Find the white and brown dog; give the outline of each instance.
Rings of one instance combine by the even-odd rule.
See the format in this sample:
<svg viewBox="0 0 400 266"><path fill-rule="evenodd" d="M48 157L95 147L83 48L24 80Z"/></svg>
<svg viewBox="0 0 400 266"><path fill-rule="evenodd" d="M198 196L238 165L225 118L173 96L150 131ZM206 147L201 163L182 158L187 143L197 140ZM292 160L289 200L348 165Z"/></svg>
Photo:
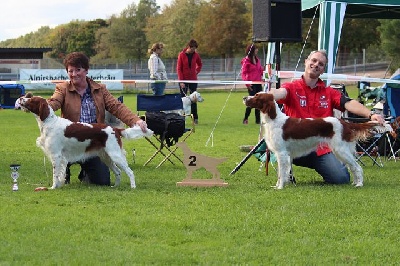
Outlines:
<svg viewBox="0 0 400 266"><path fill-rule="evenodd" d="M373 134L373 127L378 124L372 123L349 123L333 117L314 119L301 119L289 117L280 111L276 103L272 94L266 93L259 93L254 96L248 96L243 98L244 104L249 107L260 109L264 132L264 136L267 146L276 156L278 164L278 179L275 188L282 189L289 179L291 164L293 159L307 154L317 149L318 145L322 143L326 143L337 157L341 161L348 166L353 175L353 184L357 187L363 186L363 170L356 161L355 156L355 145L358 140L364 140Z"/></svg>
<svg viewBox="0 0 400 266"><path fill-rule="evenodd" d="M68 162L72 163L82 161L92 157L99 156L104 163L115 173L115 186L120 185L121 167L130 179L131 187L136 188L134 173L128 165L122 145L121 137L128 139L137 139L145 136L150 137L153 133L150 129L145 133L137 126L125 129L113 128L104 124L98 124L76 123L66 119L56 116L54 112L45 99L41 97L35 96L31 98L22 98L21 106L34 114L37 120L41 134L36 141L36 145L42 149L52 163L53 169L53 183L52 188L54 189L63 185L65 181L65 173Z"/></svg>
<svg viewBox="0 0 400 266"><path fill-rule="evenodd" d="M185 96L181 98L183 107L182 109L172 110L164 111L162 112L169 113L175 113L179 114L183 116L190 116L191 114L191 105L192 103L203 102L204 100L199 92L195 91L189 95Z"/></svg>
<svg viewBox="0 0 400 266"><path fill-rule="evenodd" d="M204 100L199 92L195 91L194 92L187 96L182 97L183 111L183 115L189 116L190 114L191 116L191 105L192 103L203 102Z"/></svg>

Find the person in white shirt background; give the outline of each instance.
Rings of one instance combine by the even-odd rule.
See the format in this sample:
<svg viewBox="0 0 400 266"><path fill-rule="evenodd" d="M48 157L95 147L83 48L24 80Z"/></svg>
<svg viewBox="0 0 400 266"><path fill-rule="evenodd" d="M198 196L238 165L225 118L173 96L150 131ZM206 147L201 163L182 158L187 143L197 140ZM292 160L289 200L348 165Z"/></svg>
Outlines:
<svg viewBox="0 0 400 266"><path fill-rule="evenodd" d="M167 75L166 71L165 66L160 57L163 52L164 47L163 43L154 43L151 48L150 50L149 48L150 57L148 61L148 68L150 72L150 79L158 81L167 80ZM155 82L150 84L154 95L163 95L166 86L166 82Z"/></svg>

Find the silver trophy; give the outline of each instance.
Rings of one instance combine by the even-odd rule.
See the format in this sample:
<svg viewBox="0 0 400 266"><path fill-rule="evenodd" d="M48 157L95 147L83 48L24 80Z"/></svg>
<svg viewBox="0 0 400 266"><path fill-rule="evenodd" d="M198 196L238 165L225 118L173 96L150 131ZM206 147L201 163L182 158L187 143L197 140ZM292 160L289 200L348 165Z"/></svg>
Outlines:
<svg viewBox="0 0 400 266"><path fill-rule="evenodd" d="M13 180L13 185L12 190L14 191L18 191L18 186L17 179L19 178L19 174L18 171L21 165L17 164L12 164L10 165L11 173L11 177Z"/></svg>

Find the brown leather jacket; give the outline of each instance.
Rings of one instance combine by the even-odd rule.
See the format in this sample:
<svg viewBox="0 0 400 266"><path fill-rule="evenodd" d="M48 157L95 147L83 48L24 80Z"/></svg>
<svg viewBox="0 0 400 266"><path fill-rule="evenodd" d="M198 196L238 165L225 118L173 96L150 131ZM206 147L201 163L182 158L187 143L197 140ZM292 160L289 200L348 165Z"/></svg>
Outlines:
<svg viewBox="0 0 400 266"><path fill-rule="evenodd" d="M136 115L126 106L118 101L106 88L105 84L100 84L88 78L87 79L90 86L92 95L96 108L96 118L98 123L105 123L105 109L122 121L122 122L131 127L141 118ZM52 96L48 101L49 104L52 108L55 111L61 108L61 116L74 122L79 122L81 105L81 96L80 96L71 82L67 81L67 82L57 84L55 91Z"/></svg>

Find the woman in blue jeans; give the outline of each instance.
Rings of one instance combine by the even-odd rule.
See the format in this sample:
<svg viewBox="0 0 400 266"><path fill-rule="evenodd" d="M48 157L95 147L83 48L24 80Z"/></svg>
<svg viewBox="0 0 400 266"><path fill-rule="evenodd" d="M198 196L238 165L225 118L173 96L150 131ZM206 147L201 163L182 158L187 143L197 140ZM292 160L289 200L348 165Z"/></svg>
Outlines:
<svg viewBox="0 0 400 266"><path fill-rule="evenodd" d="M151 83L151 87L154 95L163 95L166 86L166 82L163 81L167 79L167 75L165 66L162 61L160 57L163 52L164 47L162 43L154 43L149 51L150 55L150 57L148 61L148 68L150 72L150 79L160 82L157 82Z"/></svg>

